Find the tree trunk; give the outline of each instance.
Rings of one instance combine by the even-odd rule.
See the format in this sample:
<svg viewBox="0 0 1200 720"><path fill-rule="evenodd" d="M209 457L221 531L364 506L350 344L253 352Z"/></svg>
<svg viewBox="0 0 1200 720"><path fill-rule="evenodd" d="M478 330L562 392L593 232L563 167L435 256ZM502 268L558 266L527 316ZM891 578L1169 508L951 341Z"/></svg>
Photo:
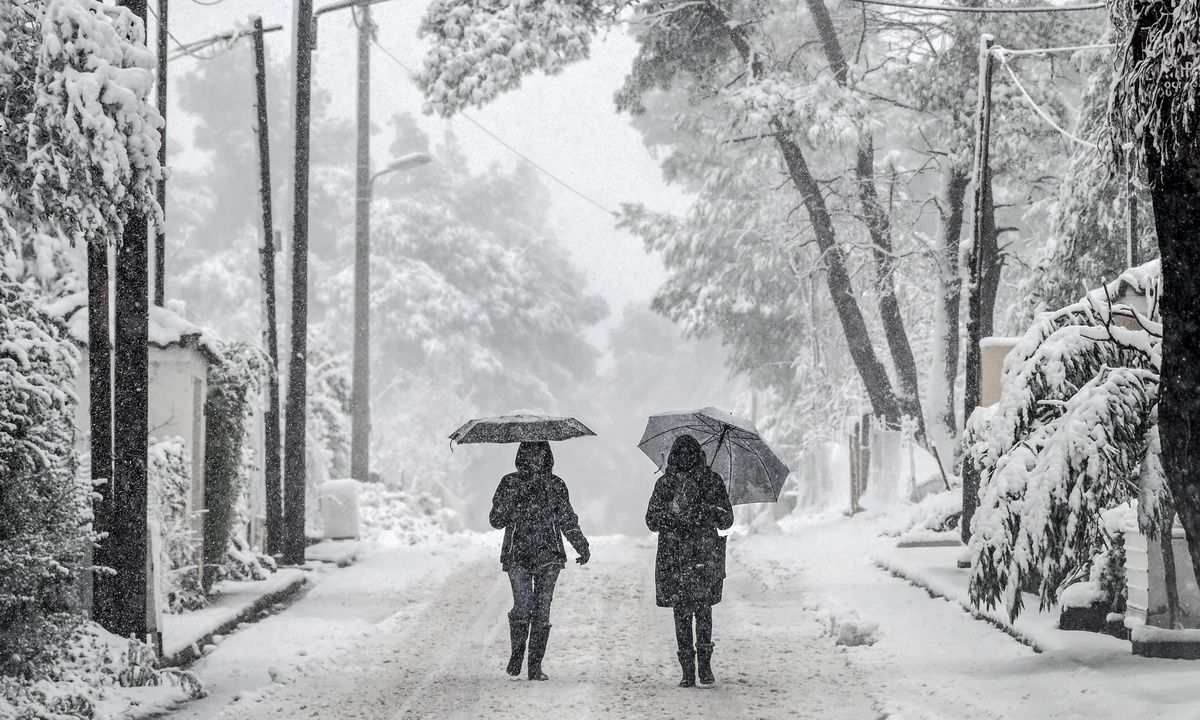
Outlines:
<svg viewBox="0 0 1200 720"><path fill-rule="evenodd" d="M1161 259L1163 285L1160 306L1163 327L1160 416L1163 467L1187 541L1196 578L1200 576L1200 316L1196 315L1200 304L1200 219L1200 153L1180 151L1177 157L1167 160L1148 148L1146 162L1151 182L1151 194Z"/></svg>
<svg viewBox="0 0 1200 720"><path fill-rule="evenodd" d="M930 378L931 396L927 402L930 408L931 434L941 449L955 449L943 459L949 463L956 463L959 445L954 441L958 434L955 401L955 393L960 347L959 321L960 317L961 277L959 266L960 241L964 217L966 191L970 182L969 169L960 167L951 167L946 174L944 182L943 209L941 215L941 246L938 261L938 297L934 308L937 328L941 335L937 338Z"/></svg>
<svg viewBox="0 0 1200 720"><path fill-rule="evenodd" d="M1169 513L1163 518L1159 528L1159 539L1164 573L1163 578L1167 599L1168 629L1175 629L1180 607L1180 602L1177 577L1177 569L1174 551L1173 538L1174 513Z"/></svg>
<svg viewBox="0 0 1200 720"><path fill-rule="evenodd" d="M801 149L784 129L777 124L774 138L782 153L791 178L803 201L814 229L818 246L825 260L827 282L831 298L843 327L848 347L876 415L891 423L898 423L903 413L885 369L875 353L864 317L858 304L846 266L845 257L840 246L820 187L811 173Z"/></svg>
<svg viewBox="0 0 1200 720"><path fill-rule="evenodd" d="M819 185L812 174L802 150L792 137L791 133L777 121L771 121L773 137L783 156L790 178L800 195L807 211L827 270L826 278L832 302L840 320L850 353L876 416L898 426L903 413L886 370L876 354L866 323L854 292L844 253L838 241L827 206ZM761 74L763 67L750 42L743 25L734 24L722 13L723 23L728 29L730 40L757 79ZM716 13L722 12L713 6L710 11Z"/></svg>
<svg viewBox="0 0 1200 720"><path fill-rule="evenodd" d="M916 419L921 437L925 437L925 418L921 408L917 367L905 326L895 289L895 270L897 265L890 233L890 220L879 199L874 179L874 161L873 138L865 128L860 128L860 140L856 153L855 171L859 201L872 245L872 255L875 265L879 312L900 391L898 400L901 412ZM840 86L847 87L849 79L848 63L824 0L806 0L831 70Z"/></svg>

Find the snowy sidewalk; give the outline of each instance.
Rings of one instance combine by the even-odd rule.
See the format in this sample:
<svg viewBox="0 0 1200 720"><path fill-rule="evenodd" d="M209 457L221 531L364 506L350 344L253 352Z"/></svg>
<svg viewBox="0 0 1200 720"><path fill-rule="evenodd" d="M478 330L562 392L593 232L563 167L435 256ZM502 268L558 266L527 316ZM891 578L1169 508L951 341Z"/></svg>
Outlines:
<svg viewBox="0 0 1200 720"><path fill-rule="evenodd" d="M794 534L750 537L733 544L730 561L756 566L768 584L807 596L804 602L839 618L853 610L864 620L879 622L878 640L873 646L848 649L848 655L857 670L871 677L881 716L910 719L1003 718L1014 720L1044 720L1098 718L1195 720L1200 717L1200 663L1139 658L1131 654L1127 643L1105 636L1080 637L1080 648L1100 646L1100 652L1036 652L994 626L969 614L959 603L939 598L876 567L874 557L889 549L895 540L877 538L875 523L870 518L856 517L795 528ZM912 553L946 553L946 548L923 548ZM1030 608L1027 623L1045 622Z"/></svg>
<svg viewBox="0 0 1200 720"><path fill-rule="evenodd" d="M969 593L969 570L957 568L956 561L960 547L906 548L882 548L872 553L872 560L881 568L926 590L932 595L954 601L978 619L991 623L1039 652L1051 652L1082 661L1109 661L1131 653L1129 641L1098 633L1060 630L1058 624L1060 610L1057 605L1044 612L1038 612L1038 596L1025 594L1024 611L1012 622L1003 608L979 609L971 605Z"/></svg>

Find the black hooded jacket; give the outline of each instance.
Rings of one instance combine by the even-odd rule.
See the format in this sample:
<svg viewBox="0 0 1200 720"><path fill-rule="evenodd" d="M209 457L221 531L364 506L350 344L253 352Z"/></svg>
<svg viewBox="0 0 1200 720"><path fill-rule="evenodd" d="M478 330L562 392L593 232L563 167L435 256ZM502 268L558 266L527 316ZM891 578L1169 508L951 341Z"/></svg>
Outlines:
<svg viewBox="0 0 1200 720"><path fill-rule="evenodd" d="M503 477L495 493L489 519L494 528L505 530L500 560L505 571L517 567L532 571L551 565L564 566L566 559L562 538L566 536L577 553L584 554L588 552L588 542L579 527L578 517L571 506L567 488L563 480L552 473L553 457L549 444L544 442L521 442L516 457L516 471Z"/></svg>
<svg viewBox="0 0 1200 720"><path fill-rule="evenodd" d="M709 468L699 442L690 435L682 435L673 443L666 468L656 484L647 509L646 522L649 529L659 534L655 569L656 601L659 606L693 608L717 604L721 601L725 568L725 538L717 533L732 526L734 518L724 480Z"/></svg>

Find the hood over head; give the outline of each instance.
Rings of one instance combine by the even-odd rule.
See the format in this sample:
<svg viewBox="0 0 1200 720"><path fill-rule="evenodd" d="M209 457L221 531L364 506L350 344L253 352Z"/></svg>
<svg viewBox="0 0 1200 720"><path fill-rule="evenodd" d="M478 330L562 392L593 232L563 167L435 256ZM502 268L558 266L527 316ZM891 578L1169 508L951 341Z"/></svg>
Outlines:
<svg viewBox="0 0 1200 720"><path fill-rule="evenodd" d="M686 471L702 467L706 464L706 459L702 448L698 440L690 434L684 434L674 440L668 458L667 471Z"/></svg>
<svg viewBox="0 0 1200 720"><path fill-rule="evenodd" d="M516 455L515 464L518 471L527 472L542 472L549 473L553 470L554 461L553 454L549 443L544 441L537 442L521 442Z"/></svg>

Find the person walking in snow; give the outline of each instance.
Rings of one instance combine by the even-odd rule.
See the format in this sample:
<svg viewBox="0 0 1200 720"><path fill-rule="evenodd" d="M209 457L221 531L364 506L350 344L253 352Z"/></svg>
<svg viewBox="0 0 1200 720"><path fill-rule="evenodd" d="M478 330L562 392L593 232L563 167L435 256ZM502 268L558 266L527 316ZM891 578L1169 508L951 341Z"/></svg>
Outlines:
<svg viewBox="0 0 1200 720"><path fill-rule="evenodd" d="M673 608L678 657L682 671L681 687L695 687L698 672L700 684L707 686L716 683L711 667L713 619L711 607L721 601L725 568L725 538L717 533L733 525L733 512L723 478L709 468L699 441L691 435L681 435L673 442L663 474L656 482L646 513L647 528L659 534L655 570L656 600L658 606Z"/></svg>
<svg viewBox="0 0 1200 720"><path fill-rule="evenodd" d="M500 560L510 580L513 597L513 607L509 614L511 653L506 673L519 677L528 644L528 679L544 681L548 679L541 667L550 631L550 609L556 580L566 561L562 537L566 537L578 555L576 562L583 565L590 559L589 543L579 527L578 517L571 506L566 483L553 473L553 455L548 442L521 442L515 458L516 472L503 476L495 493L489 519L493 528L505 530Z"/></svg>

